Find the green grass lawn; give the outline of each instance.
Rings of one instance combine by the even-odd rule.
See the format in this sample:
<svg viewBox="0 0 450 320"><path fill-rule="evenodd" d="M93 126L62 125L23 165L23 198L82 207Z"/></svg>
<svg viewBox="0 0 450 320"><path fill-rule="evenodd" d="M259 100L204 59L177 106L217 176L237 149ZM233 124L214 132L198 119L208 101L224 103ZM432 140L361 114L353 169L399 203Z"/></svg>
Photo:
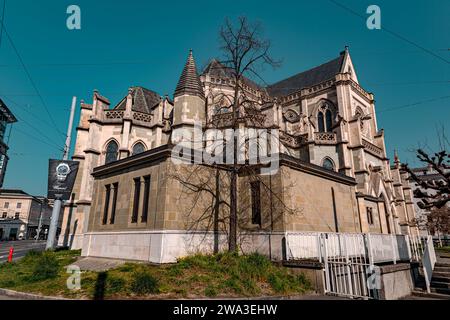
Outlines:
<svg viewBox="0 0 450 320"><path fill-rule="evenodd" d="M14 263L7 263L0 265L0 288L4 288L19 291L71 298L102 299L122 299L194 298L211 297L242 297L280 295L299 295L311 290L310 284L303 274L294 273L289 269L272 264L266 257L256 254L241 256L226 253L210 256L198 255L180 259L176 264L157 266L140 263L127 263L117 268L104 272L81 272L81 289L74 291L67 288L66 282L70 275L66 271L66 266L75 262L80 255L80 251L59 251L55 252L40 253L32 252L22 259Z"/></svg>

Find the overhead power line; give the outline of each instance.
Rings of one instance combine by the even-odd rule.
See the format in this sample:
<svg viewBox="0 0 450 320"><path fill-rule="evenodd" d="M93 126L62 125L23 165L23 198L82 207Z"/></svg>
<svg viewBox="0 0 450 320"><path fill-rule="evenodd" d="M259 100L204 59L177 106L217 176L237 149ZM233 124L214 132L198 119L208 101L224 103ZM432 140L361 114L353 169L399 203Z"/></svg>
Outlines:
<svg viewBox="0 0 450 320"><path fill-rule="evenodd" d="M65 136L65 134L60 131L49 110L41 94L30 73L21 56L10 35L7 30L2 20L1 22L2 26L5 34L9 41L19 60L23 68L23 69L39 98L41 103L45 110L52 124L56 131Z"/></svg>
<svg viewBox="0 0 450 320"><path fill-rule="evenodd" d="M446 64L450 64L450 60L447 59L435 53L431 50L426 48L419 44L410 40L394 31L388 28L386 28L384 22L383 25L380 29L407 43L440 60L446 63ZM327 0L329 1L335 5L366 21L367 17L352 9L334 0Z"/></svg>
<svg viewBox="0 0 450 320"><path fill-rule="evenodd" d="M47 141L40 139L35 136L30 134L15 127L14 130L15 131L19 132L27 137L44 144L48 145L48 146L53 148L59 151L63 151L63 149L52 144L47 142Z"/></svg>
<svg viewBox="0 0 450 320"><path fill-rule="evenodd" d="M19 107L26 112L32 116L36 119L50 126L52 125L48 122L42 119L41 119L32 112L26 107L16 102L7 96L3 96L4 98L13 104ZM48 139L57 145L58 143L49 138L48 136L43 133L33 125L29 124L28 122L21 118L20 121L23 122L31 127L38 132L46 139Z"/></svg>
<svg viewBox="0 0 450 320"><path fill-rule="evenodd" d="M427 99L429 100L424 100L412 103L394 107L383 109L382 109L377 112L378 114L381 113L393 111L401 109L414 107L420 105L427 103L433 102L441 100L449 99L450 97L450 95L446 96L443 96L435 98Z"/></svg>

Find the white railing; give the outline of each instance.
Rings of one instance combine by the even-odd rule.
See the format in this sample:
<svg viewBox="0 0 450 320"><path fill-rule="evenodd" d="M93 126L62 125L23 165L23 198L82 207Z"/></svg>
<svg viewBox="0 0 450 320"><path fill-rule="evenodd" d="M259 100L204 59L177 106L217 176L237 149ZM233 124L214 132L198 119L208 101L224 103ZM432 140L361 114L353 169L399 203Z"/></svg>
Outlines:
<svg viewBox="0 0 450 320"><path fill-rule="evenodd" d="M427 292L429 293L431 292L430 287L433 273L436 262L436 256L432 236L428 236L426 240L424 253L423 256L422 260L424 276L425 279Z"/></svg>
<svg viewBox="0 0 450 320"><path fill-rule="evenodd" d="M328 257L357 256L365 256L373 263L407 261L411 261L411 250L410 243L408 236L402 235L380 234L340 233L302 232L286 232L286 247L287 251L286 256L288 260L317 259L322 262L323 253L321 247L321 243L326 242Z"/></svg>
<svg viewBox="0 0 450 320"><path fill-rule="evenodd" d="M285 232L286 259L294 261L303 260L317 260L323 264L324 280L324 292L328 294L339 295L355 298L374 299L379 298L379 291L381 284L379 275L380 269L376 264L420 261L422 262L428 288L436 259L431 237L423 243L421 238L414 236L386 234L338 233L316 232Z"/></svg>

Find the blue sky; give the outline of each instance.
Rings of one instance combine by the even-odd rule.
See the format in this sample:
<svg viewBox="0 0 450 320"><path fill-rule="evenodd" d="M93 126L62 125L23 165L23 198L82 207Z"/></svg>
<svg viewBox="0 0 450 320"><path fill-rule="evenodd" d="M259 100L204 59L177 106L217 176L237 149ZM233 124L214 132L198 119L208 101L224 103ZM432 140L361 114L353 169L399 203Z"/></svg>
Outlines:
<svg viewBox="0 0 450 320"><path fill-rule="evenodd" d="M159 1L154 3L142 0L115 1L53 0L41 1L7 0L4 23L36 86L42 95L46 107L57 125L57 129L53 126L44 106L33 87L7 37L3 34L0 50L0 96L20 120L13 128L10 140L10 160L4 187L21 189L34 194L46 194L48 158L60 158L63 144L72 95L90 102L93 90L97 89L115 104L127 93L127 88L133 85L141 85L159 93L172 95L189 50L192 48L199 67L218 54L218 30L226 16L233 18L243 15L264 25L265 34L272 42L274 56L283 60L282 66L275 70L265 70L263 76L266 82L271 83L320 64L337 56L348 44L361 86L375 94L379 128L385 128L387 148L392 159L393 149L398 149L402 160L417 164L410 150L421 144L437 149L436 127L446 125L446 131L449 136L450 102L450 64L437 58L385 31L367 29L365 21L326 0L308 1L299 0L295 1ZM450 61L450 0L412 1L394 1L336 0L364 16L368 5L377 4L381 9L382 26ZM71 31L66 28L66 9L71 3L81 7L81 30ZM76 123L80 112L77 108Z"/></svg>

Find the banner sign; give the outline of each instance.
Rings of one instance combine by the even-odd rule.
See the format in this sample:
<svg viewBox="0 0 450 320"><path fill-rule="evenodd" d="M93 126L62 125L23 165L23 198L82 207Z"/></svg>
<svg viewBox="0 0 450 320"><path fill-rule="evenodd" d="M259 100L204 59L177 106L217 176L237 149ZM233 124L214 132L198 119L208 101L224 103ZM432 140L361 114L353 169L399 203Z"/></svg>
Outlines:
<svg viewBox="0 0 450 320"><path fill-rule="evenodd" d="M51 199L69 200L71 196L72 191L77 173L78 172L79 162L75 161L70 161L56 160L50 159L49 162L48 187L48 198Z"/></svg>

